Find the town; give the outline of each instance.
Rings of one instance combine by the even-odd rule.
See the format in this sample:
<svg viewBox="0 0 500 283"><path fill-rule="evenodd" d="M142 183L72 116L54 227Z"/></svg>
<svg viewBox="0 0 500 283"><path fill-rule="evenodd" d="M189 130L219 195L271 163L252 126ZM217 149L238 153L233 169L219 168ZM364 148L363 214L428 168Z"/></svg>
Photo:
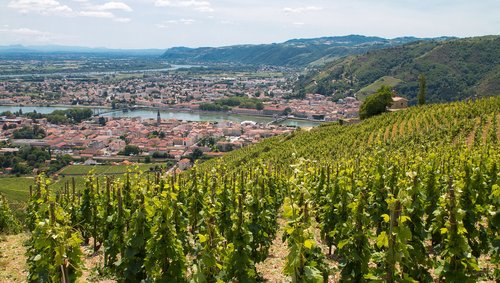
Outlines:
<svg viewBox="0 0 500 283"><path fill-rule="evenodd" d="M187 161L185 157L190 156L195 152L200 152L207 157L214 157L219 156L225 152L258 142L263 138L291 132L294 128L285 126L258 124L251 121L245 121L241 123L234 123L230 121L224 123L204 122L189 122L172 119L164 120L159 115L157 119L127 118L119 118L105 119L104 123L101 118L96 118L73 125L57 125L48 123L46 118L35 120L23 117L10 119L5 117L0 117L1 132L0 141L6 141L10 140L10 144L15 147L27 146L32 147L50 148L53 155L68 155L77 160L84 160L86 164L96 164L100 162L126 160L126 159L138 161L154 158L160 159L164 158L173 159L179 162L179 169L185 169L190 166L192 160ZM20 129L32 129L39 126L44 133L44 138L16 139L14 133ZM15 152L19 149L3 148L0 153Z"/></svg>
<svg viewBox="0 0 500 283"><path fill-rule="evenodd" d="M120 75L106 75L99 79L65 78L48 78L31 81L27 80L23 81L13 80L0 82L0 105L68 105L93 106L126 109L134 107L152 107L162 109L169 109L195 111L204 110L203 105L215 102L221 99L231 97L243 97L249 99L254 99L262 102L262 107L256 107L245 105L237 105L230 109L230 113L253 115L264 115L273 116L288 115L295 118L326 121L335 121L345 118L353 118L357 116L360 103L353 96L333 102L331 98L317 94L302 94L298 95L293 92L294 76L275 71L260 70L261 75L245 73L218 74L188 73L155 73L126 77L120 80Z"/></svg>
<svg viewBox="0 0 500 283"><path fill-rule="evenodd" d="M125 161L146 162L166 160L174 161L179 170L189 169L197 158L205 159L220 156L226 152L259 142L264 138L292 132L297 128L280 123L288 119L293 119L319 122L358 118L359 102L354 96L334 101L330 98L319 94L296 94L293 90L293 75L277 70L261 70L262 75L235 71L231 76L224 73L184 72L160 72L136 74L121 74L103 75L96 78L51 77L20 80L7 80L0 82L0 105L12 108L35 105L34 113L24 113L20 111L0 111L0 140L4 143L0 154L13 154L23 147L49 149L53 159L57 156L69 156L77 162L90 165ZM243 121L192 121L162 118L160 110L187 112L220 112L250 117ZM36 106L57 106L72 109L87 109L86 120L74 120L36 113ZM118 117L101 114L106 113L133 111L135 109L147 109L157 111L156 118L130 116ZM8 164L1 169L3 174L23 172ZM36 136L18 134L32 131L39 128L42 135ZM253 121L251 117L268 117L269 122Z"/></svg>

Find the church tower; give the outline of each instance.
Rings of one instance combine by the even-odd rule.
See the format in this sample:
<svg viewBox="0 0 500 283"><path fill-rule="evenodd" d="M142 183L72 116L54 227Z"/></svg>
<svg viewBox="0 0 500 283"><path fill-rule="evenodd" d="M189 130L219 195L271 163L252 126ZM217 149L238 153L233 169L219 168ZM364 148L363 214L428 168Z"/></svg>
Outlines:
<svg viewBox="0 0 500 283"><path fill-rule="evenodd" d="M161 122L160 112L158 109L157 116L157 126L160 126Z"/></svg>

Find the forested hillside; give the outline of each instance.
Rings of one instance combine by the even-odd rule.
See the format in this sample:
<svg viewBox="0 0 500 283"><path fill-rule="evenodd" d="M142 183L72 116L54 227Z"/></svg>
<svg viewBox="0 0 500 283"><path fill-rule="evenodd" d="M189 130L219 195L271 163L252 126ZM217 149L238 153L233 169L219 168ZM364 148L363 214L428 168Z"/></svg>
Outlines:
<svg viewBox="0 0 500 283"><path fill-rule="evenodd" d="M420 40L431 40L411 37L404 37L391 39L387 39L378 37L369 37L358 35L350 35L348 36L327 37L308 39L293 39L282 43L251 45L239 45L220 47L208 47L196 48L178 47L167 49L163 55L162 58L171 62L178 63L196 63L201 64L220 63L254 65L267 65L297 67L303 67L309 64L323 64L337 58L353 54L360 54L372 50L399 45ZM436 40L441 40L445 38L436 38Z"/></svg>
<svg viewBox="0 0 500 283"><path fill-rule="evenodd" d="M325 68L313 72L299 81L297 89L305 88L309 92L317 92L327 95L332 95L338 98L355 94L362 97L375 91L381 83L393 85L400 96L407 97L411 103L416 103L416 97L418 90L418 75L425 75L427 82L427 101L432 102L442 102L460 100L467 98L495 95L500 94L500 36L487 36L462 39L453 39L445 41L422 41L381 50L370 51L365 54L344 58L331 63Z"/></svg>

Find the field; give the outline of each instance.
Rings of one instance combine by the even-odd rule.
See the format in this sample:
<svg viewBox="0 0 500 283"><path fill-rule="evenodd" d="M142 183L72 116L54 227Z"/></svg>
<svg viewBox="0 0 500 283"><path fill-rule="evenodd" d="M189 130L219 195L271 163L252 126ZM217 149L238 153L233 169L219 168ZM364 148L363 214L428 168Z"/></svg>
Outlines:
<svg viewBox="0 0 500 283"><path fill-rule="evenodd" d="M153 163L149 164L129 165L91 165L93 166L87 165L71 165L64 168L59 172L59 175L87 175L92 171L96 174L100 175L101 174L105 175L108 174L121 174L126 173L128 169L135 171L147 171L156 166L165 166L165 163Z"/></svg>
<svg viewBox="0 0 500 283"><path fill-rule="evenodd" d="M34 177L2 177L0 180L0 193L4 194L10 202L15 203L25 202L29 194L29 186L34 184Z"/></svg>

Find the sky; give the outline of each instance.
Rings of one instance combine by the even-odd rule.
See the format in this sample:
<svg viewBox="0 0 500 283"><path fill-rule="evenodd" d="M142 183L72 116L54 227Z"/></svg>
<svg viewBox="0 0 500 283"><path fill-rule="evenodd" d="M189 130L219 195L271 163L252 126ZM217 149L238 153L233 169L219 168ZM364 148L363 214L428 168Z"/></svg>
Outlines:
<svg viewBox="0 0 500 283"><path fill-rule="evenodd" d="M239 1L225 0L0 0L0 45L22 44L27 45L45 45L52 44L78 46L133 49L144 48L167 48L177 46L199 47L282 42L289 39L356 34L389 38L404 36L428 37L447 36L465 37L496 34L500 34L500 0L295 0L243 0Z"/></svg>

